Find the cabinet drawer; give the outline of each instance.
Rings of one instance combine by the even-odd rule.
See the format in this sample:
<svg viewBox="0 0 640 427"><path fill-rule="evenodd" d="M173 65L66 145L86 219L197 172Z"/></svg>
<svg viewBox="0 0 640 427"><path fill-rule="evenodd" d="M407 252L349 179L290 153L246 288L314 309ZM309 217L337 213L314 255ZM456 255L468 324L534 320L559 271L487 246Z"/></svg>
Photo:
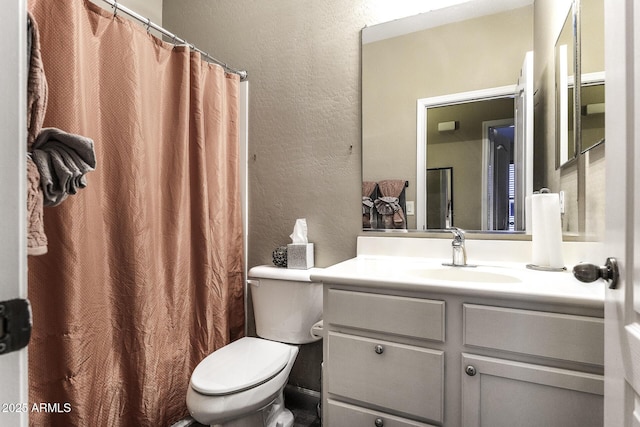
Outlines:
<svg viewBox="0 0 640 427"><path fill-rule="evenodd" d="M360 337L333 332L328 333L328 369L324 370L328 378L328 393L338 395L392 410L401 414L441 422L443 412L444 352Z"/></svg>
<svg viewBox="0 0 640 427"><path fill-rule="evenodd" d="M466 304L463 304L464 312L464 345L488 348L556 359L598 365L604 365L604 320L599 318L524 310Z"/></svg>
<svg viewBox="0 0 640 427"><path fill-rule="evenodd" d="M443 301L375 294L329 289L328 294L328 306L330 323L335 325L339 325L361 329L444 342L445 336L444 327L445 305Z"/></svg>
<svg viewBox="0 0 640 427"><path fill-rule="evenodd" d="M372 427L376 426L376 421L384 427L436 427L432 425L409 420L404 418L391 415L383 412L371 410L348 404L331 400L328 400L328 419L331 427Z"/></svg>

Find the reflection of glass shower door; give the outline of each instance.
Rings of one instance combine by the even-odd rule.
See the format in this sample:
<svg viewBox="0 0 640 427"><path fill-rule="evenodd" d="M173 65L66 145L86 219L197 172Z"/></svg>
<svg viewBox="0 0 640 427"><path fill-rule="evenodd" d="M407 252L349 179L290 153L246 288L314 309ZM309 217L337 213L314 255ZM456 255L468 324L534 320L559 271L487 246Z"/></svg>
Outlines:
<svg viewBox="0 0 640 427"><path fill-rule="evenodd" d="M509 125L505 126L488 127L489 137L489 151L487 172L487 230L502 230L515 231L515 178L514 155L514 126Z"/></svg>
<svg viewBox="0 0 640 427"><path fill-rule="evenodd" d="M426 179L427 199L429 202L427 205L427 229L445 229L454 226L453 221L453 198L452 167L440 168L427 169Z"/></svg>

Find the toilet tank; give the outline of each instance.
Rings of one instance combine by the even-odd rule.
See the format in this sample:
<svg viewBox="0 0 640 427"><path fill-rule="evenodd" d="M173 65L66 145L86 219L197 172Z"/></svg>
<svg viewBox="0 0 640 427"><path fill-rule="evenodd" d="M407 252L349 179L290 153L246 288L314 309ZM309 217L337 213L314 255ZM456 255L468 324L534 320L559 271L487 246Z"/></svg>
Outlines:
<svg viewBox="0 0 640 427"><path fill-rule="evenodd" d="M290 269L271 266L258 266L250 269L248 274L257 336L267 339L292 344L302 344L317 341L319 338L311 333L311 327L322 318L323 298L322 282L311 282L310 275L316 269L302 270Z"/></svg>

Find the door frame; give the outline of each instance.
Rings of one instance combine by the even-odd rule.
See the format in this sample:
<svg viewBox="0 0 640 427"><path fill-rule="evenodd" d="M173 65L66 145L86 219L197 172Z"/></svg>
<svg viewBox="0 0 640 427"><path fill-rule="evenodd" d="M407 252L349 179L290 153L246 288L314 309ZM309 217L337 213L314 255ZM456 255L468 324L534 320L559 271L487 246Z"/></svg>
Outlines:
<svg viewBox="0 0 640 427"><path fill-rule="evenodd" d="M608 427L640 425L640 419L636 409L636 396L640 387L640 359L639 355L640 345L640 309L639 305L640 285L640 200L634 193L640 186L640 156L640 150L634 148L635 142L640 135L640 89L635 84L640 81L640 65L639 48L634 46L640 39L640 7L634 7L634 0L612 0L605 3L605 69L607 80L605 87L606 109L605 117L606 147L606 197L605 216L606 232L604 250L597 262L602 263L605 257L616 257L620 268L620 279L617 289L605 289L605 392L604 423Z"/></svg>
<svg viewBox="0 0 640 427"><path fill-rule="evenodd" d="M515 117L512 119L505 119L486 121L482 122L482 184L481 207L481 218L482 230L492 231L494 229L488 223L490 207L488 197L489 182L488 175L488 169L491 158L490 146L489 129L495 127L500 127L515 126ZM514 140L514 145L517 143Z"/></svg>
<svg viewBox="0 0 640 427"><path fill-rule="evenodd" d="M7 0L3 3L0 18L0 28L3 28L3 39L0 43L3 59L0 63L0 91L3 95L0 118L0 127L3 131L2 138L3 153L0 157L0 180L3 184L0 188L0 243L0 301L27 297L26 204L26 66L26 0ZM0 356L0 376L2 383L0 390L0 425L27 426L29 409L28 394L28 367L27 348Z"/></svg>

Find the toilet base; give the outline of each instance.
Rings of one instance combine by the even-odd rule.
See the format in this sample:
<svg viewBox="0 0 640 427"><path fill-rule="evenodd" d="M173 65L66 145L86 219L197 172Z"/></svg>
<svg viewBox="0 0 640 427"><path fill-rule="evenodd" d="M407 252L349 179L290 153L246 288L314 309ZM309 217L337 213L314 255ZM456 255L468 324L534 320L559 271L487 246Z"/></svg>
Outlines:
<svg viewBox="0 0 640 427"><path fill-rule="evenodd" d="M222 424L215 424L211 427L292 427L294 422L294 417L290 410L284 408L284 401L283 392L281 391L277 398L270 404L258 411Z"/></svg>

